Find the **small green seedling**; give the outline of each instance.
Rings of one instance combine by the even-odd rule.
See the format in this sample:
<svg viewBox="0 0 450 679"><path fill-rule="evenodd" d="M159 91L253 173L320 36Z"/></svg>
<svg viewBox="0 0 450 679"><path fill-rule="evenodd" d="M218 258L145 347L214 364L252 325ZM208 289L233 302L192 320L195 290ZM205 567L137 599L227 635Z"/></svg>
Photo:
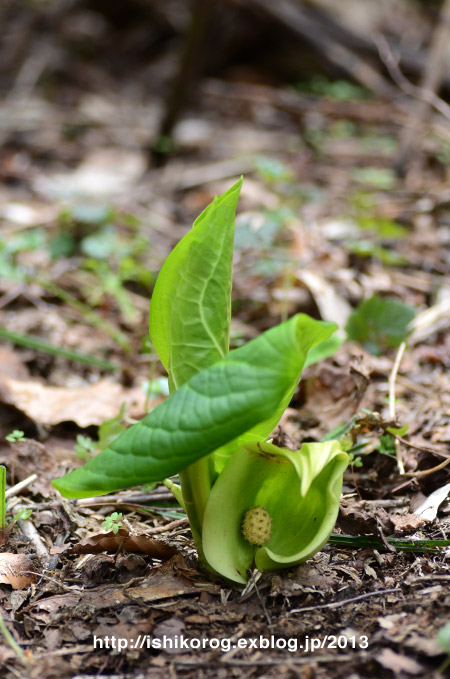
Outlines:
<svg viewBox="0 0 450 679"><path fill-rule="evenodd" d="M74 451L76 452L78 457L85 459L90 459L97 449L97 447L93 440L89 437L86 437L80 434L78 434L76 438L77 443L74 447Z"/></svg>
<svg viewBox="0 0 450 679"><path fill-rule="evenodd" d="M2 465L0 465L0 546L6 541L5 535L11 531L17 521L28 519L32 512L32 509L20 509L8 522L6 518L6 513L8 509L8 503L6 500L6 468Z"/></svg>
<svg viewBox="0 0 450 679"><path fill-rule="evenodd" d="M447 657L439 668L439 672L441 673L445 672L450 665L450 622L448 622L438 631L437 638L437 643L443 650L447 655Z"/></svg>
<svg viewBox="0 0 450 679"><path fill-rule="evenodd" d="M350 316L347 323L346 330L350 339L358 341L365 349L378 356L384 348L397 347L406 339L411 329L411 324L415 316L416 311L414 307L403 303L395 299L383 298L374 294L372 297L362 302L359 306Z"/></svg>
<svg viewBox="0 0 450 679"><path fill-rule="evenodd" d="M13 430L12 432L5 437L6 441L12 443L23 440L25 439L25 435L23 431L19 430Z"/></svg>
<svg viewBox="0 0 450 679"><path fill-rule="evenodd" d="M102 524L102 525L107 532L111 531L115 534L117 534L120 528L123 524L121 520L124 514L121 513L113 512L112 514L106 517Z"/></svg>
<svg viewBox="0 0 450 679"><path fill-rule="evenodd" d="M250 569L273 570L297 565L317 552L329 538L337 516L343 476L349 458L338 442L306 443L297 451L277 447L267 440L291 400L311 350L327 341L337 328L336 324L318 321L301 313L230 352L231 290L235 213L242 179L221 196L215 198L169 255L158 276L150 306L149 331L156 350L168 374L170 395L139 422L131 426L83 466L52 483L67 498L87 497L162 480L187 512L200 559L208 569L232 581L245 584ZM180 475L181 487L168 478L176 474Z"/></svg>
<svg viewBox="0 0 450 679"><path fill-rule="evenodd" d="M3 538L6 526L6 499L5 495L6 491L6 469L2 464L0 467L0 544L3 544Z"/></svg>
<svg viewBox="0 0 450 679"><path fill-rule="evenodd" d="M28 519L31 515L32 513L32 509L28 509L22 508L15 514L13 516L11 520L7 522L8 527L13 526L16 522L20 520L24 520ZM7 504L6 509L8 509L8 505Z"/></svg>

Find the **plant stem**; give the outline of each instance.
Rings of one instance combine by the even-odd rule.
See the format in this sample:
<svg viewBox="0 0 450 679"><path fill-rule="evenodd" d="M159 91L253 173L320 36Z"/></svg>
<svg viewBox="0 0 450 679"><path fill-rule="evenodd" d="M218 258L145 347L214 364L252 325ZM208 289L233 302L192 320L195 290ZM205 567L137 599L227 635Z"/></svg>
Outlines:
<svg viewBox="0 0 450 679"><path fill-rule="evenodd" d="M33 280L56 297L62 300L81 314L85 320L93 326L100 329L110 336L113 340L117 342L126 353L131 353L131 346L127 337L110 323L104 319L86 304L82 302L59 286L42 278L38 277Z"/></svg>
<svg viewBox="0 0 450 679"><path fill-rule="evenodd" d="M183 497L181 487L173 482L169 479L164 479L163 483L172 493L177 501L184 510L185 510Z"/></svg>
<svg viewBox="0 0 450 679"><path fill-rule="evenodd" d="M2 464L0 467L0 545L4 543L4 533L6 526L6 500L5 496L6 490L6 469Z"/></svg>
<svg viewBox="0 0 450 679"><path fill-rule="evenodd" d="M24 666L28 667L30 666L30 662L26 656L9 631L5 623L3 618L0 613L0 630L3 634L5 639L10 646L13 650L20 661Z"/></svg>
<svg viewBox="0 0 450 679"><path fill-rule="evenodd" d="M50 354L59 356L82 363L96 366L104 370L114 371L118 369L118 366L113 364L108 361L104 360L72 350L53 345L38 337L31 335L24 335L10 331L0 326L0 337L10 341L16 345L25 347Z"/></svg>
<svg viewBox="0 0 450 679"><path fill-rule="evenodd" d="M211 482L210 463L207 456L190 465L187 469L180 473L180 478L185 510L189 519L193 535L195 541L200 555L202 555L202 550L201 541L203 518L212 483Z"/></svg>
<svg viewBox="0 0 450 679"><path fill-rule="evenodd" d="M398 550L404 551L421 552L439 553L439 548L445 548L450 546L450 540L444 540L440 539L434 540L414 540L402 538L397 538L387 537L386 542L392 545ZM329 539L329 543L336 544L342 547L349 547L355 549L370 548L382 551L386 551L386 546L381 539L376 536L368 535L363 536L355 535L332 534Z"/></svg>

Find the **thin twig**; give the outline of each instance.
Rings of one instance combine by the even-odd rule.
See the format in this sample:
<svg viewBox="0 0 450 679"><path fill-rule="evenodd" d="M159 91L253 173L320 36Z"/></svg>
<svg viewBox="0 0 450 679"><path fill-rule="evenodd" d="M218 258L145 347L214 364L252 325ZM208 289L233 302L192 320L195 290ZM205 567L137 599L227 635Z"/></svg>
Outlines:
<svg viewBox="0 0 450 679"><path fill-rule="evenodd" d="M395 397L395 389L396 379L401 361L406 347L406 343L402 342L399 347L395 361L388 381L389 385L389 416L390 420L395 421L396 410ZM401 455L399 444L397 439L395 439L394 443L397 461L397 466L400 474L404 474L405 472L403 461Z"/></svg>
<svg viewBox="0 0 450 679"><path fill-rule="evenodd" d="M5 492L5 497L8 498L17 495L26 488L38 478L37 474L33 474L16 484L10 488Z"/></svg>
<svg viewBox="0 0 450 679"><path fill-rule="evenodd" d="M390 47L383 35L377 33L373 38L381 59L387 68L392 79L395 83L405 94L430 105L443 116L450 121L450 106L442 99L436 95L433 91L416 86L407 79L398 66L398 61L394 56Z"/></svg>
<svg viewBox="0 0 450 679"><path fill-rule="evenodd" d="M165 525L146 529L146 534L150 534L161 533L185 525L189 523L189 519L187 517L175 520Z"/></svg>
<svg viewBox="0 0 450 679"><path fill-rule="evenodd" d="M424 452L448 459L448 456L444 453L433 448L421 445L415 444L402 437L398 435L394 434L394 437L399 441L405 445L419 451Z"/></svg>
<svg viewBox="0 0 450 679"><path fill-rule="evenodd" d="M363 594L347 599L340 601L317 605L318 606L310 606L296 609L292 609L289 613L295 613L311 611L328 608L336 608L361 600L371 597L376 596L383 595L391 593L399 592L402 590L399 588L390 588L392 589L387 589L370 592Z"/></svg>
<svg viewBox="0 0 450 679"><path fill-rule="evenodd" d="M40 535L34 525L30 520L18 519L18 524L22 532L25 536L29 538L35 548L36 552L38 556L46 561L50 560L50 556L48 550L43 541Z"/></svg>
<svg viewBox="0 0 450 679"><path fill-rule="evenodd" d="M416 472L407 472L403 475L410 477L421 477L429 475L438 471L446 467L450 462L450 457L449 457L438 465L432 468Z"/></svg>

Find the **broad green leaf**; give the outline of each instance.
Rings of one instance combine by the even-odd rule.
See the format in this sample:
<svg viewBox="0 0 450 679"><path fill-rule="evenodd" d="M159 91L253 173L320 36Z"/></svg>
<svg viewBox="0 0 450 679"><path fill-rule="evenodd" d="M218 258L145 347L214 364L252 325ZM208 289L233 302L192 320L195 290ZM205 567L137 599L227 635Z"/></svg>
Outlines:
<svg viewBox="0 0 450 679"><path fill-rule="evenodd" d="M395 347L405 340L411 329L411 323L415 316L416 311L414 307L403 303L395 299L383 298L374 294L370 299L364 300L350 316L346 326L346 330L350 339L360 342L364 348L376 355L380 354L382 349L388 347Z"/></svg>
<svg viewBox="0 0 450 679"><path fill-rule="evenodd" d="M345 338L336 334L328 339L315 346L309 351L305 362L304 369L328 358L336 352L344 342Z"/></svg>
<svg viewBox="0 0 450 679"><path fill-rule="evenodd" d="M160 358L170 376L172 390L179 387L195 374L224 357L229 349L233 247L235 212L242 182L242 178L225 193L213 201L196 220L191 230L181 240L167 258L157 278L150 305L149 328L151 337Z"/></svg>
<svg viewBox="0 0 450 679"><path fill-rule="evenodd" d="M141 421L124 432L108 447L82 467L52 483L65 497L89 497L140 484L164 479L184 469L196 461L262 423L272 422L273 414L277 413L299 378L311 340L322 341L334 331L334 324L315 321L307 316L300 314L228 354L225 358L197 374L153 410Z"/></svg>
<svg viewBox="0 0 450 679"><path fill-rule="evenodd" d="M272 433L290 402L298 384L299 377L296 377L291 383L278 407L272 414L270 418L258 424L249 431L215 452L213 458L216 473L220 473L225 465L227 460L239 447L248 442L256 442L264 440ZM338 326L332 323L324 322L318 322L306 314L298 314L297 331L300 342L298 358L301 372L307 363L311 352L316 347L320 347L334 338L329 339Z"/></svg>
<svg viewBox="0 0 450 679"><path fill-rule="evenodd" d="M236 451L216 481L209 496L204 515L202 537L203 553L210 566L221 575L236 582L243 583L247 582L247 571L255 566L260 570L270 570L297 565L317 552L327 542L336 520L342 486L343 473L348 463L348 457L336 440L325 443L306 443L297 451L277 447L269 443L247 444ZM271 533L267 542L260 546L250 543L242 536L243 517L252 506L266 509L272 520Z"/></svg>
<svg viewBox="0 0 450 679"><path fill-rule="evenodd" d="M409 426L405 424L401 427L397 428L398 427L388 427L387 426L386 431L395 436L399 436L403 437L408 432L409 428Z"/></svg>

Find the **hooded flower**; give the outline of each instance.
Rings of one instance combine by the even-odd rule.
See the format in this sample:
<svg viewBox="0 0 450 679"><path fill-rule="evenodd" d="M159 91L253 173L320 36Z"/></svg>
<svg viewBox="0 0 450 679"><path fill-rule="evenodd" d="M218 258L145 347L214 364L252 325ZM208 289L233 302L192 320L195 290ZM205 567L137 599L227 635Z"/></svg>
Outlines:
<svg viewBox="0 0 450 679"><path fill-rule="evenodd" d="M348 457L336 440L323 443L306 443L297 451L277 447L270 443L249 443L239 448L231 457L212 488L205 511L202 534L204 556L211 567L226 578L244 584L248 578L248 570L255 567L262 571L294 566L314 555L327 542L336 521L344 471L348 463Z"/></svg>

